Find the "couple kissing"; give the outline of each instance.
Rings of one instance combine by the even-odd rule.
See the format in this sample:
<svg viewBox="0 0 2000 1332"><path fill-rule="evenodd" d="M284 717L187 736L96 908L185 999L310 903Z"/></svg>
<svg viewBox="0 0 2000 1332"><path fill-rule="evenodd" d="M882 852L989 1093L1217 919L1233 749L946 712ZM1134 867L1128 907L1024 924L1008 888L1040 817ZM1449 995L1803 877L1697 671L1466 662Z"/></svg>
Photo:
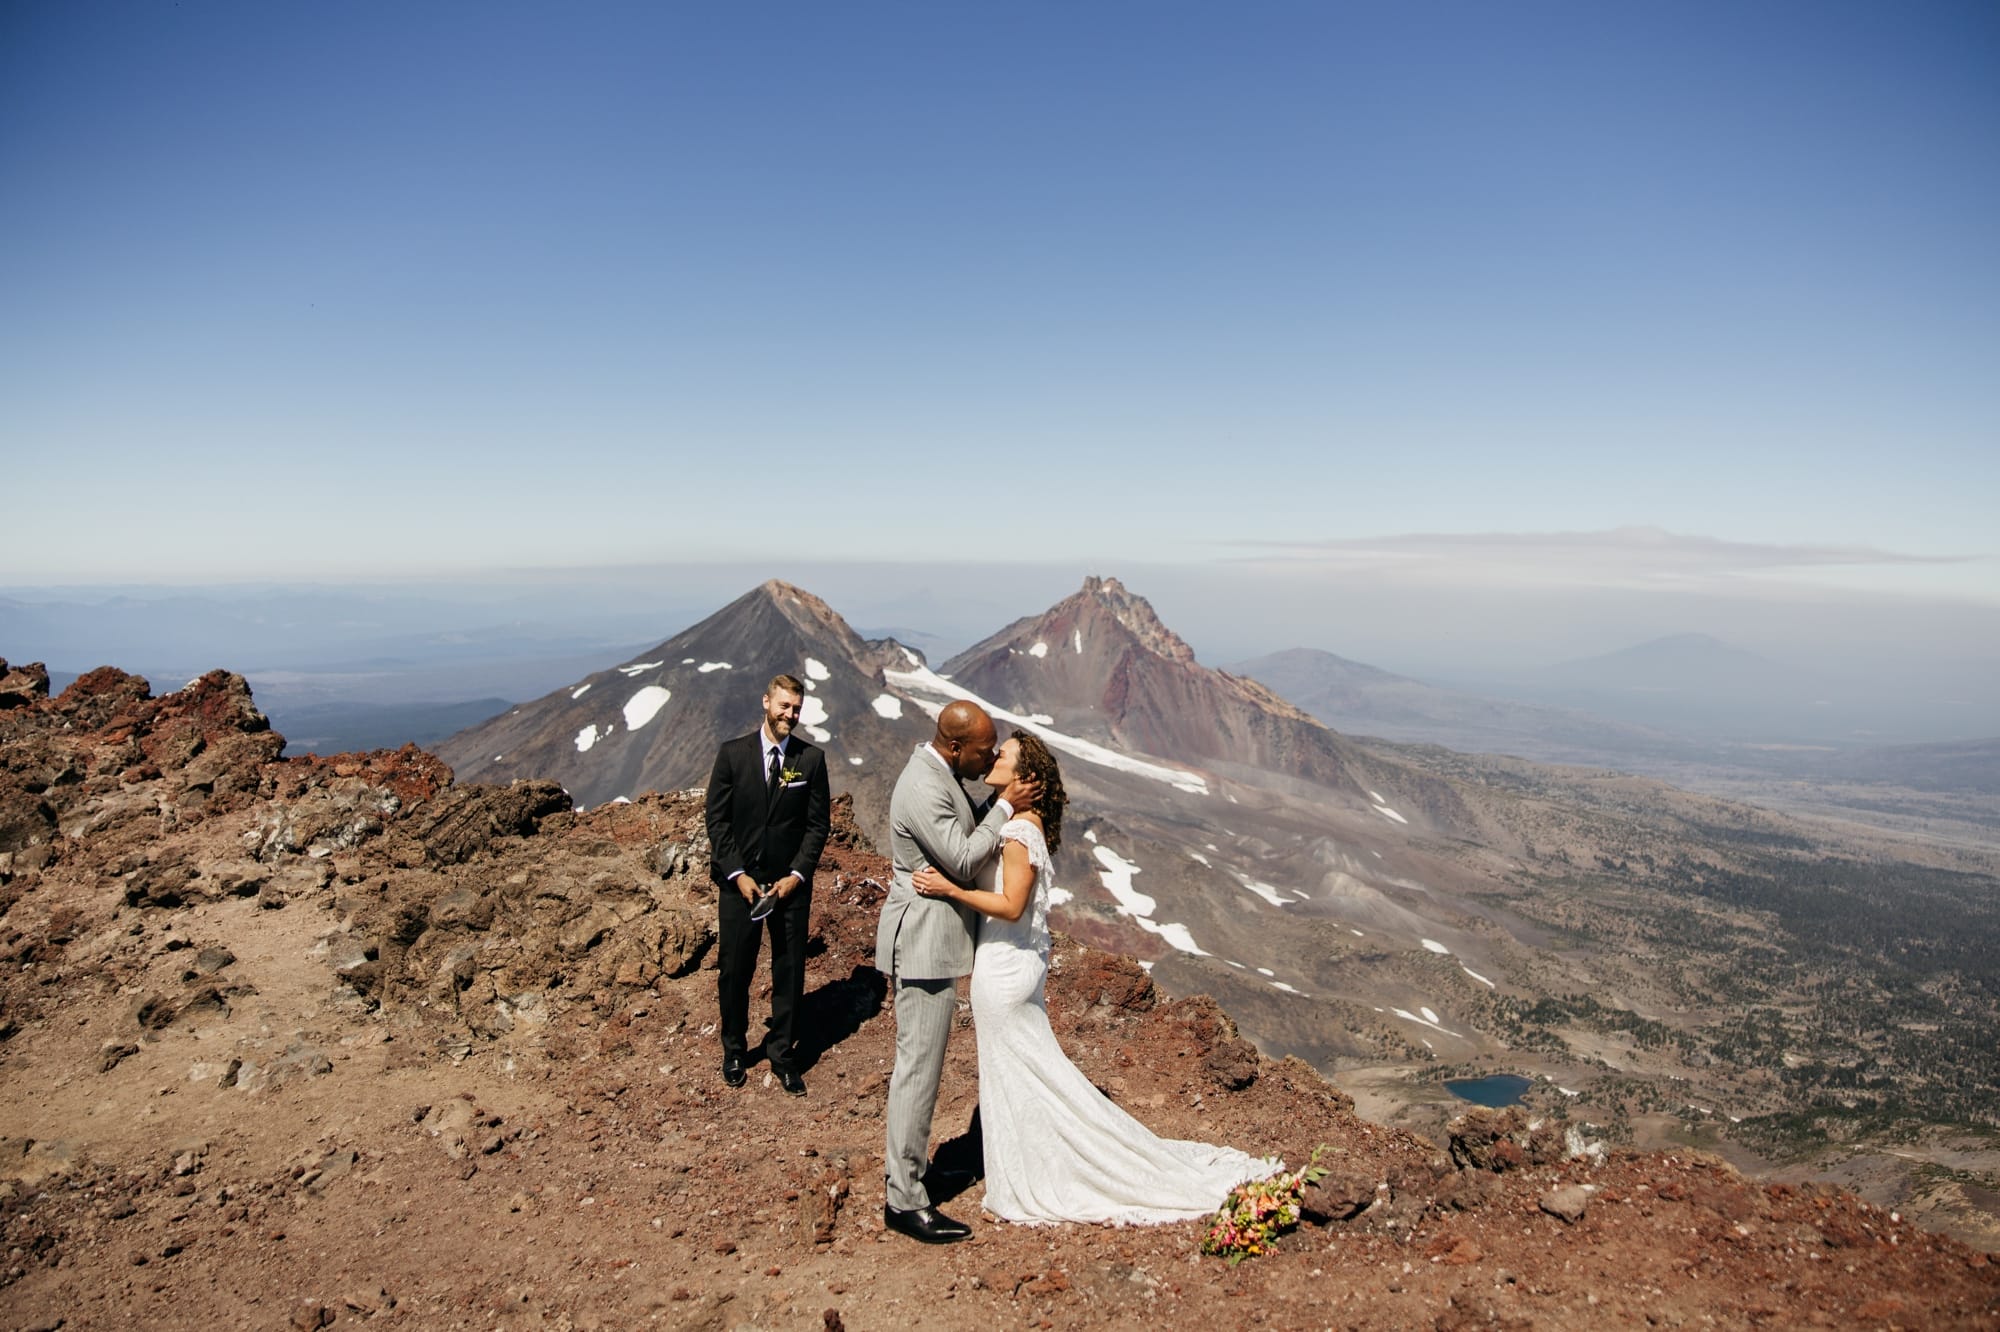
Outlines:
<svg viewBox="0 0 2000 1332"><path fill-rule="evenodd" d="M890 805L893 881L878 927L876 966L893 980L897 1052L887 1106L885 1225L927 1244L967 1239L971 1228L939 1211L925 1183L932 1123L956 997L955 979L968 974L977 1043L986 1211L1008 1222L1146 1224L1198 1218L1216 1210L1236 1184L1273 1174L1280 1163L1221 1146L1160 1138L1102 1095L1062 1052L1049 1023L1044 990L1050 949L1049 900L1066 796L1056 758L1039 737L1022 728L1001 744L992 717L968 700L941 709L932 740L916 748L895 786ZM962 784L980 778L996 794L976 807Z"/></svg>

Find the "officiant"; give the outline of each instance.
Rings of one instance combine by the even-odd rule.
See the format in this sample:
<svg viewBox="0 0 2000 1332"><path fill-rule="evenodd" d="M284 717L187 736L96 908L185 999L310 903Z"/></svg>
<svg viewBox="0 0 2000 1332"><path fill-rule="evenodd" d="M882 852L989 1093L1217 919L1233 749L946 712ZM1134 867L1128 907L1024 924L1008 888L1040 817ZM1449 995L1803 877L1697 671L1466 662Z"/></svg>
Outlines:
<svg viewBox="0 0 2000 1332"><path fill-rule="evenodd" d="M771 937L771 1009L762 1050L779 1085L790 1095L805 1096L806 1086L795 1063L813 877L830 830L830 791L824 752L796 735L806 688L796 676L780 673L771 680L762 698L763 720L758 729L720 745L706 791L706 824L711 847L710 876L718 891L718 987L723 1082L734 1088L746 1081L749 992L765 930Z"/></svg>

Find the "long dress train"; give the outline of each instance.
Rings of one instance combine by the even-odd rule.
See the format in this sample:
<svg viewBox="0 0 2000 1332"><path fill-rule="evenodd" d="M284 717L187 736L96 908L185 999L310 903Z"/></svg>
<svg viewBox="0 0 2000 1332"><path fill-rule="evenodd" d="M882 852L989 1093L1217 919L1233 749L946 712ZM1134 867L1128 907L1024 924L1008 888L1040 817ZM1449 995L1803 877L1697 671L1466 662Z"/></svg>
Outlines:
<svg viewBox="0 0 2000 1332"><path fill-rule="evenodd" d="M1025 846L1037 873L1028 907L1017 922L982 918L971 982L971 1000L977 1036L980 1113L986 1175L984 1209L1005 1220L1026 1223L1085 1222L1136 1224L1169 1222L1203 1216L1219 1208L1234 1185L1273 1174L1281 1164L1220 1145L1160 1138L1101 1094L1062 1052L1048 1020L1045 990L1050 941L1047 919L1053 867L1041 831L1026 821L1006 823L1002 835ZM997 860L982 887L998 890Z"/></svg>

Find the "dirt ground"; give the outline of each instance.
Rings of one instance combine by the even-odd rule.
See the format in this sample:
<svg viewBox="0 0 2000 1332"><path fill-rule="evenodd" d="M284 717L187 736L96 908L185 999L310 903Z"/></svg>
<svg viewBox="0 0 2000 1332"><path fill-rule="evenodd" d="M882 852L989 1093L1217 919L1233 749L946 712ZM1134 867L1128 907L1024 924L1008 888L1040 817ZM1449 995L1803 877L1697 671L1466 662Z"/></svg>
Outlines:
<svg viewBox="0 0 2000 1332"><path fill-rule="evenodd" d="M1438 1144L1358 1119L1348 1098L1303 1063L1262 1059L1209 999L1165 1000L1131 960L1061 942L1049 1002L1064 1047L1100 1088L1165 1135L1220 1141L1301 1164L1317 1144L1331 1173L1312 1194L1319 1217L1235 1268L1198 1252L1202 1225L1014 1227L982 1216L977 1182L942 1204L975 1227L971 1242L929 1249L882 1229L882 1115L894 1033L871 948L885 865L843 824L816 887L804 1099L783 1095L760 1063L741 1090L719 1080L710 898L697 797L659 795L578 815L545 789L460 787L420 752L282 761L234 677L212 676L162 700L106 676L0 711L0 1198L0 1325L15 1328L308 1328L377 1322L427 1328L1511 1327L2000 1327L2000 1263L1827 1186L1755 1185L1712 1157L1583 1153L1558 1125L1479 1111ZM938 1163L977 1168L975 1031L962 1011L938 1106Z"/></svg>

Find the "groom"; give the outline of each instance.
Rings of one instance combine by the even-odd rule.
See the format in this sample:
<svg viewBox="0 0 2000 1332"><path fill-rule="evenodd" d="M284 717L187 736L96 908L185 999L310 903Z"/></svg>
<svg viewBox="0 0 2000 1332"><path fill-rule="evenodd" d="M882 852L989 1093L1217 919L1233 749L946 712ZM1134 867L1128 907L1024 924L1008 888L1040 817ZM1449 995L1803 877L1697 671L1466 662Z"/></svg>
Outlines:
<svg viewBox="0 0 2000 1332"><path fill-rule="evenodd" d="M955 978L971 973L977 914L946 900L921 897L912 889L911 874L928 865L960 884L969 884L1000 847L1000 830L1018 807L1032 803L1040 787L1030 779L1016 778L979 814L960 783L992 770L998 735L989 714L973 703L957 700L941 710L933 739L915 750L893 789L890 811L894 879L878 927L876 966L894 979L897 1055L887 1097L885 1225L925 1243L948 1243L969 1237L970 1228L945 1216L932 1203L923 1179L946 1044L956 1007Z"/></svg>

